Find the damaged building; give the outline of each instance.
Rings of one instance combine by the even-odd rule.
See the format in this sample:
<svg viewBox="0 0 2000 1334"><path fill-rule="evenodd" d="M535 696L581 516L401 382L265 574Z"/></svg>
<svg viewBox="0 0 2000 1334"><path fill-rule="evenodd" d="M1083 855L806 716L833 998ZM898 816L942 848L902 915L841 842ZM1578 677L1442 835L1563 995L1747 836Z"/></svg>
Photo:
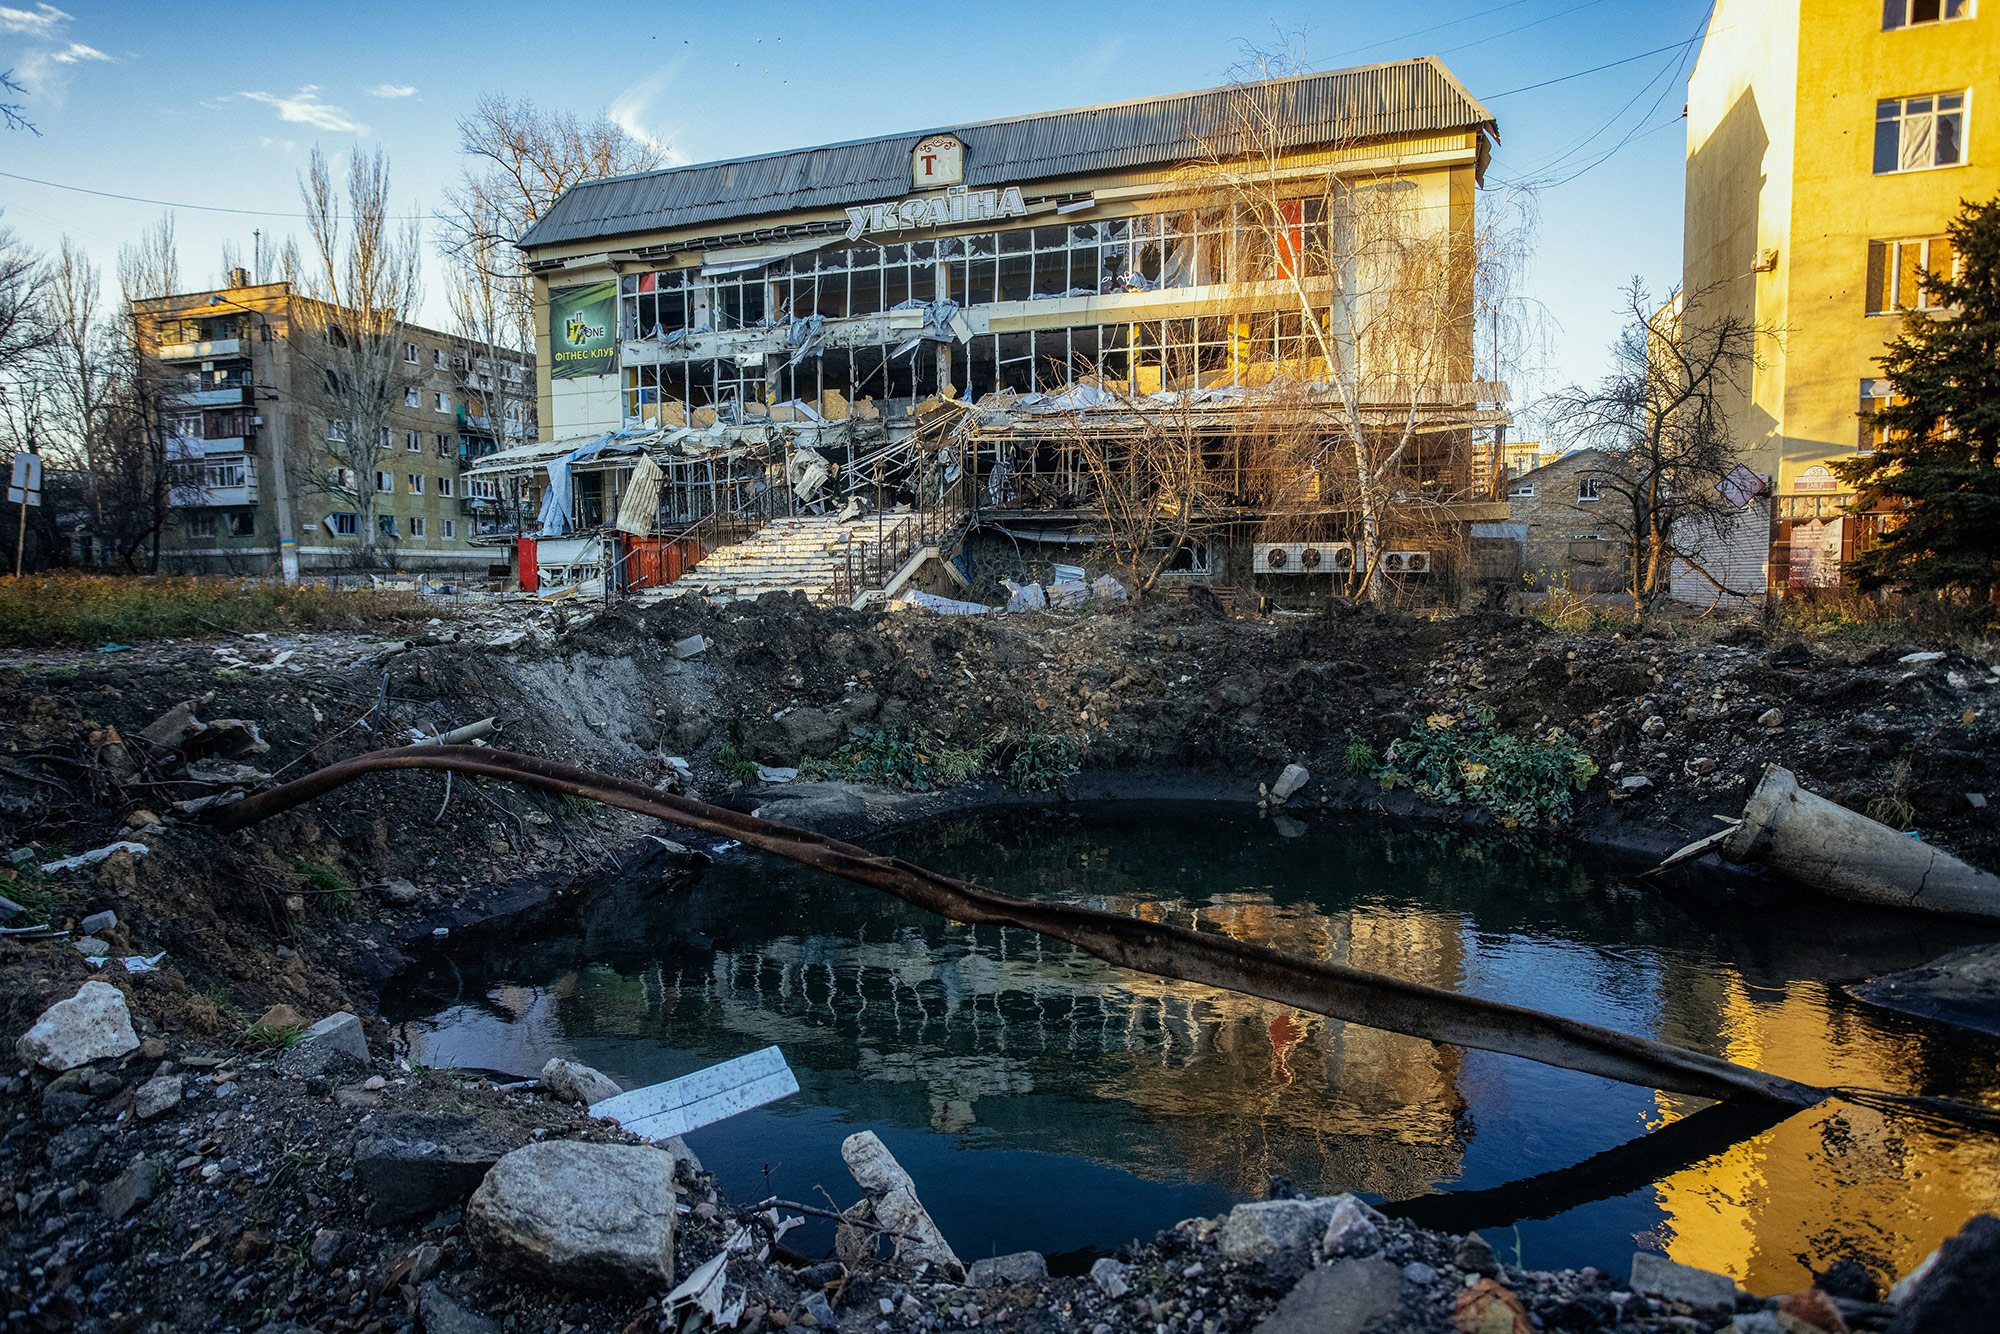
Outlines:
<svg viewBox="0 0 2000 1334"><path fill-rule="evenodd" d="M847 602L899 587L930 559L962 587L1043 573L1053 562L1121 564L1163 581L1221 581L1277 596L1322 596L1371 577L1439 587L1461 567L1471 523L1506 519L1496 486L1508 391L1475 365L1475 201L1498 130L1493 116L1433 57L636 174L575 185L522 238L538 299L538 404L544 439L482 459L469 480L504 516L491 537L514 543L524 588L664 587L735 597L785 587Z"/></svg>

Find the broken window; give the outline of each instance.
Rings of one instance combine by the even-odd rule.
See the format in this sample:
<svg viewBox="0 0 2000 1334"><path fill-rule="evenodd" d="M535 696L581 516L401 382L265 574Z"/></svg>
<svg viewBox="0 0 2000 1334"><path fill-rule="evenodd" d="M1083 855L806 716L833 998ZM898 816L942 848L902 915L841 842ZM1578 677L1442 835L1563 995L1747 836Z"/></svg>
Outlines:
<svg viewBox="0 0 2000 1334"><path fill-rule="evenodd" d="M1955 165L1962 161L1965 106L1963 91L1899 99L1888 99L1877 102L1873 171L1877 175Z"/></svg>
<svg viewBox="0 0 2000 1334"><path fill-rule="evenodd" d="M1873 241L1869 242L1866 290L1866 312L1871 315L1891 313L1907 309L1934 309L1940 304L1924 287L1921 278L1927 273L1949 278L1956 275L1957 265L1950 238L1939 236L1902 241Z"/></svg>
<svg viewBox="0 0 2000 1334"><path fill-rule="evenodd" d="M1588 476L1579 478L1577 496L1578 502L1592 502L1599 501L1603 498L1602 479L1594 476Z"/></svg>
<svg viewBox="0 0 2000 1334"><path fill-rule="evenodd" d="M1882 30L1888 31L1907 26L1917 26L1972 17L1974 10L1973 0L1884 0Z"/></svg>

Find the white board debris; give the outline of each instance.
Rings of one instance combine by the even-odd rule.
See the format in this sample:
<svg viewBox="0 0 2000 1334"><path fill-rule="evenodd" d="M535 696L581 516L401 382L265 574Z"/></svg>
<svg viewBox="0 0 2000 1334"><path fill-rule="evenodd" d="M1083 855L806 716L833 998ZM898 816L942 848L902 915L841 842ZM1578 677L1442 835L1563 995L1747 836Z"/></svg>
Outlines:
<svg viewBox="0 0 2000 1334"><path fill-rule="evenodd" d="M772 1046L679 1078L625 1092L590 1105L590 1116L613 1119L630 1132L658 1140L680 1135L798 1092L799 1085L778 1047Z"/></svg>

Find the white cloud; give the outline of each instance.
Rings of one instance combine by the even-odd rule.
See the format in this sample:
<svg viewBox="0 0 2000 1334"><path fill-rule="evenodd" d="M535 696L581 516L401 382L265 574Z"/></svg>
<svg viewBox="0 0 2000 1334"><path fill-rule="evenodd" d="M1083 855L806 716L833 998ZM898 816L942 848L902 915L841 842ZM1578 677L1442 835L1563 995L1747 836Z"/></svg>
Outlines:
<svg viewBox="0 0 2000 1334"><path fill-rule="evenodd" d="M57 29L74 17L50 4L41 3L32 11L0 5L0 31L27 35L46 39L54 37Z"/></svg>
<svg viewBox="0 0 2000 1334"><path fill-rule="evenodd" d="M683 165L688 159L671 144L666 130L649 128L644 121L655 98L671 84L686 63L687 57L683 56L652 75L628 87L613 100L606 112L608 118L627 133L659 150L670 165Z"/></svg>
<svg viewBox="0 0 2000 1334"><path fill-rule="evenodd" d="M60 107L73 67L88 62L114 63L114 58L99 49L70 39L66 31L74 16L45 2L30 9L0 5L0 33L20 37L19 54L7 60L13 77L30 97L50 107Z"/></svg>
<svg viewBox="0 0 2000 1334"><path fill-rule="evenodd" d="M393 100L413 97L419 91L415 85L399 85L384 83L367 90L368 95L379 99Z"/></svg>
<svg viewBox="0 0 2000 1334"><path fill-rule="evenodd" d="M70 42L66 48L53 54L49 58L52 63L61 64L74 64L84 61L112 62L113 58L99 50L80 43Z"/></svg>
<svg viewBox="0 0 2000 1334"><path fill-rule="evenodd" d="M245 91L239 94L244 98L266 104L276 109L281 121L309 125L324 131L362 135L369 133L369 127L353 119L344 108L321 101L317 85L304 85L292 97L279 96L260 91Z"/></svg>

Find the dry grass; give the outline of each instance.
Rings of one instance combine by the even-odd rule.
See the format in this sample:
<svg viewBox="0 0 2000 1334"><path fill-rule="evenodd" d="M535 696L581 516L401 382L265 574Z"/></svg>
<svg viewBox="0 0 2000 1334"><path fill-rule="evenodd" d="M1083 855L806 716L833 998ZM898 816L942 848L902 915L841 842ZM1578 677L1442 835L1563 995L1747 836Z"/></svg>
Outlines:
<svg viewBox="0 0 2000 1334"><path fill-rule="evenodd" d="M134 642L149 638L282 629L348 629L419 624L440 612L416 593L198 577L122 577L74 574L0 577L0 646L15 647L77 643Z"/></svg>

